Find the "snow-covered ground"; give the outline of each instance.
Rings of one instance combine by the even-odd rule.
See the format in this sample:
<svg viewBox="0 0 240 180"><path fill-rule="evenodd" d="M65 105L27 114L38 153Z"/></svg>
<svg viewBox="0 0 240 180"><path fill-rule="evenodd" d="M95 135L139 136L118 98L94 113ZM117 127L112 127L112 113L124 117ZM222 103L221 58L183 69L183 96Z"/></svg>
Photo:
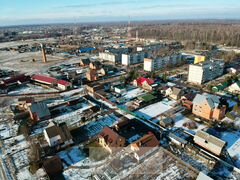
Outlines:
<svg viewBox="0 0 240 180"><path fill-rule="evenodd" d="M92 174L94 173L94 169L83 169L69 168L69 169L63 172L64 178L67 180L86 180L90 179Z"/></svg>
<svg viewBox="0 0 240 180"><path fill-rule="evenodd" d="M84 90L84 88L78 88L80 89L76 89L69 91L61 93L60 92L60 96L65 97L70 97L76 94L82 93Z"/></svg>
<svg viewBox="0 0 240 180"><path fill-rule="evenodd" d="M185 128L183 129L189 130L188 128L183 126L184 123L188 122L192 122L193 121L180 113L177 113L175 116L174 121L175 119L175 123L174 127L178 127ZM196 123L197 127L196 129L192 129L190 130L195 132L199 130L203 130L203 129L208 127L204 124L201 124L194 121Z"/></svg>
<svg viewBox="0 0 240 180"><path fill-rule="evenodd" d="M227 149L230 156L233 157L237 158L236 164L239 169L240 167L240 131L236 131L234 132L225 132L221 134L221 139L227 142Z"/></svg>
<svg viewBox="0 0 240 180"><path fill-rule="evenodd" d="M30 93L43 93L54 92L58 92L58 90L51 88L44 88L44 87L31 84L27 84L23 86L14 90L9 92L8 94L13 95L27 94Z"/></svg>
<svg viewBox="0 0 240 180"><path fill-rule="evenodd" d="M14 124L16 125L7 124L9 123L3 123L5 124L0 124L0 139L6 139L17 135L18 125Z"/></svg>
<svg viewBox="0 0 240 180"><path fill-rule="evenodd" d="M123 95L123 97L130 100L135 98L146 93L145 92L143 89L137 88L132 90L131 90L127 92L125 92L127 93Z"/></svg>
<svg viewBox="0 0 240 180"><path fill-rule="evenodd" d="M154 104L152 104L139 110L135 112L138 116L143 117L148 120L161 114L167 111L172 108L172 105L176 102L174 101L170 101L167 99L165 99L161 101Z"/></svg>
<svg viewBox="0 0 240 180"><path fill-rule="evenodd" d="M74 124L79 122L83 116L82 113L85 110L89 109L94 106L93 105L89 103L85 102L87 103L81 103L81 108L71 112L67 112L64 114L56 117L50 120L57 122L58 123L66 122L65 123L69 126L70 126Z"/></svg>
<svg viewBox="0 0 240 180"><path fill-rule="evenodd" d="M17 179L20 180L35 180L36 179L30 172L28 168L24 168L20 170L17 174Z"/></svg>

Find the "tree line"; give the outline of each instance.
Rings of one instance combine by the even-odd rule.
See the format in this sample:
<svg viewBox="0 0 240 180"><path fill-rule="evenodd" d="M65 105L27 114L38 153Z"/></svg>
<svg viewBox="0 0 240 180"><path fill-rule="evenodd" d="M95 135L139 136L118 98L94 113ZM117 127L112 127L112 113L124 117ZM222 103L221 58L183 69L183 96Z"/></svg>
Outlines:
<svg viewBox="0 0 240 180"><path fill-rule="evenodd" d="M185 23L177 24L164 24L140 25L135 29L133 29L131 33L134 38L137 29L139 38L151 38L161 40L171 40L182 41L201 42L221 44L223 45L240 47L240 24L230 24L202 23L191 24Z"/></svg>

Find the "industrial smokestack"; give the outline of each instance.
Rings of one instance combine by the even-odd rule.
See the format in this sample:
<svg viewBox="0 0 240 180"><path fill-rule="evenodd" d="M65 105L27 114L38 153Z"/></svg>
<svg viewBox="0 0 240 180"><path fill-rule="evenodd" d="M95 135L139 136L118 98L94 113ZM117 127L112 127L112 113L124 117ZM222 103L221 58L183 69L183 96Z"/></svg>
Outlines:
<svg viewBox="0 0 240 180"><path fill-rule="evenodd" d="M131 38L131 26L130 17L129 15L128 26L127 32L128 34L128 40L132 39Z"/></svg>
<svg viewBox="0 0 240 180"><path fill-rule="evenodd" d="M42 52L42 56L43 60L42 58L44 64L45 62L46 64L47 60L45 48L45 45L41 44Z"/></svg>
<svg viewBox="0 0 240 180"><path fill-rule="evenodd" d="M136 30L136 41L138 41L138 30Z"/></svg>

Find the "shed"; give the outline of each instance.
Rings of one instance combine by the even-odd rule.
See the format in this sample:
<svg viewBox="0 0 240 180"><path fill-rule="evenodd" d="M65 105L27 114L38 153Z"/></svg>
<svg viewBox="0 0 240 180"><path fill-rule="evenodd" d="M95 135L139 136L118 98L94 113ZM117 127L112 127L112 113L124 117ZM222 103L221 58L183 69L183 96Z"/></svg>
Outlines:
<svg viewBox="0 0 240 180"><path fill-rule="evenodd" d="M224 141L203 131L198 131L194 137L194 142L200 146L213 153L216 155L220 156L227 143Z"/></svg>

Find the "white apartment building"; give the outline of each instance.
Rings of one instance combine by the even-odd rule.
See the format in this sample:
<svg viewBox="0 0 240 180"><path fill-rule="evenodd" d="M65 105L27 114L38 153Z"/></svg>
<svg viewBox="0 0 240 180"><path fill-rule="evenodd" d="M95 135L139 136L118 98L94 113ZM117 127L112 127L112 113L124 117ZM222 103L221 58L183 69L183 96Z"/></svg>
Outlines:
<svg viewBox="0 0 240 180"><path fill-rule="evenodd" d="M175 54L159 57L153 59L145 58L144 61L144 70L149 72L162 69L168 66L175 65L181 62L182 61L182 57L180 53L179 54Z"/></svg>
<svg viewBox="0 0 240 180"><path fill-rule="evenodd" d="M142 63L144 62L144 58L148 57L148 54L144 52L135 52L137 53L123 54L122 55L122 65L126 65L126 66L135 64Z"/></svg>
<svg viewBox="0 0 240 180"><path fill-rule="evenodd" d="M188 83L189 82L196 84L203 84L203 83L214 79L222 75L223 74L224 66L224 61L220 60L212 60L202 63L189 65Z"/></svg>
<svg viewBox="0 0 240 180"><path fill-rule="evenodd" d="M114 54L110 52L100 52L99 54L99 58L103 60L108 61L115 63L119 61L120 59L120 57L116 54Z"/></svg>

